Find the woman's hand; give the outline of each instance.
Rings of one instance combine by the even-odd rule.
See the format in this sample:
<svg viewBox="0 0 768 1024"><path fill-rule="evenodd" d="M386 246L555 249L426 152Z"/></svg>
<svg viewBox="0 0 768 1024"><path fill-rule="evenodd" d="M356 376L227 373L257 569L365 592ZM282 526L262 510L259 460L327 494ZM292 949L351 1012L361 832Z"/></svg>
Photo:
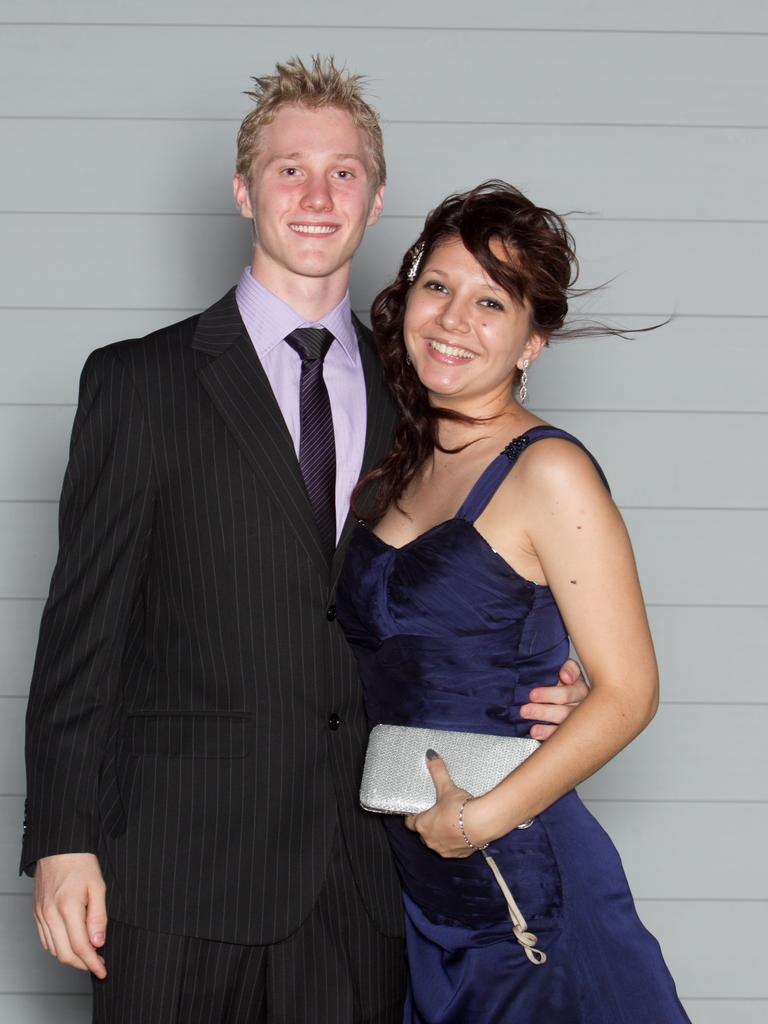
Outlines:
<svg viewBox="0 0 768 1024"><path fill-rule="evenodd" d="M442 758L433 751L427 751L427 766L432 778L437 796L437 803L428 810L416 815L409 815L404 820L406 828L419 834L423 843L443 858L467 858L476 851L466 844L459 828L459 814L461 805L471 796L467 791L455 785ZM475 834L472 829L473 816L470 810L475 801L466 804L464 815L465 834L478 848L491 838Z"/></svg>

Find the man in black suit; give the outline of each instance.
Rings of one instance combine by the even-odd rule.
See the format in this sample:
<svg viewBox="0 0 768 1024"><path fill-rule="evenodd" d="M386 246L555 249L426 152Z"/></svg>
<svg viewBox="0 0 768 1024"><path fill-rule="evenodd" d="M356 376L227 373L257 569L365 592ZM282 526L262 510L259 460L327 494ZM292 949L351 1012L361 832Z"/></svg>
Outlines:
<svg viewBox="0 0 768 1024"><path fill-rule="evenodd" d="M385 169L379 120L361 96L359 80L317 59L309 69L294 60L256 83L256 107L240 127L235 195L238 208L255 228L254 259L237 286L206 312L142 339L113 344L90 355L83 372L60 513L60 550L43 619L28 712L28 793L22 868L35 874L35 916L42 944L58 960L94 974L94 1020L118 1024L224 1021L399 1021L403 972L399 888L380 823L359 809L356 794L367 733L354 662L334 618L333 594L351 521L347 512L352 485L388 451L394 419L369 332L352 316L347 289L352 256L382 209ZM535 715L556 723L585 691L579 683L555 696L564 702Z"/></svg>

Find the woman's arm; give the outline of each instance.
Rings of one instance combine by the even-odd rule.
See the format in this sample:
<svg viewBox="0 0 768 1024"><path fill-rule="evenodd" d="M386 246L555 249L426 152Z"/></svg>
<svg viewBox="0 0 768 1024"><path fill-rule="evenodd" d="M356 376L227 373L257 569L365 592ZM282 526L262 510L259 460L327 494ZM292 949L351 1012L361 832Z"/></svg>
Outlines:
<svg viewBox="0 0 768 1024"><path fill-rule="evenodd" d="M657 668L630 541L620 515L586 454L568 441L551 439L537 443L519 462L514 486L499 493L498 500L508 502L510 518L526 523L528 538L592 684L589 696L539 750L491 792L467 804L464 813L465 832L476 846L495 839L542 811L609 761L651 721L658 703ZM427 845L445 857L470 855L458 829L458 809L466 794L452 785L442 760L429 763L438 791L438 803L431 810L406 820L406 825L419 832Z"/></svg>

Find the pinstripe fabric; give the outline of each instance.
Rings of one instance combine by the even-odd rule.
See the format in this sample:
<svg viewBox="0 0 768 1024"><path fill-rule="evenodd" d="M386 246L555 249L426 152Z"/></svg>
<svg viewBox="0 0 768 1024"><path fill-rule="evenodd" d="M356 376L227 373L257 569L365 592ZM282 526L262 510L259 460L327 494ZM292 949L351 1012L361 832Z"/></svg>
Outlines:
<svg viewBox="0 0 768 1024"><path fill-rule="evenodd" d="M358 809L356 792L367 733L353 659L335 622L326 615L343 556L338 548L329 571L288 431L237 311L233 290L207 312L140 340L124 342L93 352L84 369L61 508L61 546L43 619L28 712L28 802L22 866L28 868L38 857L58 852L97 851L106 876L110 916L141 928L234 943L266 943L284 939L307 916L323 883L338 817L362 899L377 927L393 936L401 931L400 896L380 823ZM359 328L369 407L364 469L383 455L390 440L393 416L367 332ZM327 728L331 712L343 721L335 732Z"/></svg>
<svg viewBox="0 0 768 1024"><path fill-rule="evenodd" d="M286 941L266 946L245 946L149 932L116 922L112 924L104 954L109 974L104 982L92 978L94 995L94 1024L315 1024L398 1024L402 1020L405 979L405 964L401 942L377 932L360 901L349 864L337 836L323 888L309 918Z"/></svg>

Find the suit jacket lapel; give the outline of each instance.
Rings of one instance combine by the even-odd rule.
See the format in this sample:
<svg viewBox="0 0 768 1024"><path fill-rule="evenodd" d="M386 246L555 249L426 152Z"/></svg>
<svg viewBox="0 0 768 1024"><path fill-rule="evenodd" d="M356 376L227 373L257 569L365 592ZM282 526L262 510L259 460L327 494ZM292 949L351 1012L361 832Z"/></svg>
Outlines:
<svg viewBox="0 0 768 1024"><path fill-rule="evenodd" d="M357 332L366 385L367 418L366 423L366 438L361 473L362 478L381 461L391 448L396 415L394 403L384 380L382 367L375 349L374 335L354 316L354 323ZM350 511L347 516L331 566L331 590L335 587L342 566L347 543L357 520Z"/></svg>
<svg viewBox="0 0 768 1024"><path fill-rule="evenodd" d="M323 549L301 475L292 440L267 377L244 327L232 289L226 296L200 316L192 345L214 358L198 370L199 380L228 426L253 470L294 528L299 541L324 575L328 573L328 559Z"/></svg>

